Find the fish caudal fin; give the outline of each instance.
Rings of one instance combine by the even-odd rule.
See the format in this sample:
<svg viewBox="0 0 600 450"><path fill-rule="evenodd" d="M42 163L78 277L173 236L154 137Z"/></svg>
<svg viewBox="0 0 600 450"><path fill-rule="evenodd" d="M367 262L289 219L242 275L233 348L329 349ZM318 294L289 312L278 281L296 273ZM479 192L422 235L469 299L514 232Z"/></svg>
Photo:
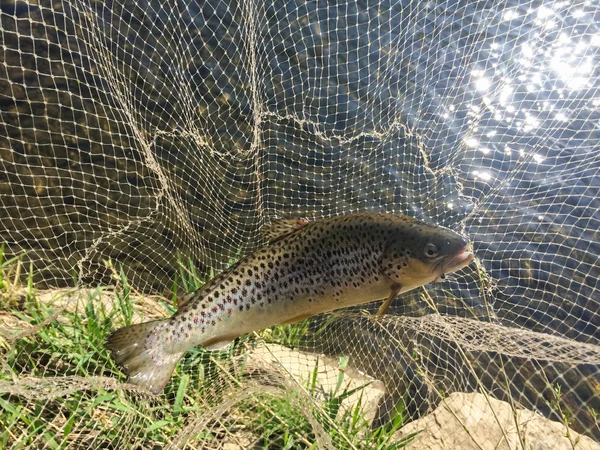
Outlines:
<svg viewBox="0 0 600 450"><path fill-rule="evenodd" d="M155 334L156 329L168 321L168 319L142 323L121 328L109 335L106 341L106 347L110 350L115 363L121 366L129 377L129 382L144 388L155 394L159 394L167 383L175 366L183 353L167 353L157 341Z"/></svg>

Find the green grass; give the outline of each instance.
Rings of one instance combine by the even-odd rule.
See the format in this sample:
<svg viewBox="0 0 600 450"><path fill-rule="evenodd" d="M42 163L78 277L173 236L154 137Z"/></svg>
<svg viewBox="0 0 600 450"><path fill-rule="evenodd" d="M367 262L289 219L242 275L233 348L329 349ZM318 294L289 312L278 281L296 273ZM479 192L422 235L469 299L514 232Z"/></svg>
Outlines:
<svg viewBox="0 0 600 450"><path fill-rule="evenodd" d="M247 410L253 410L257 413L247 425L261 434L263 448L282 449L304 449L319 450L320 446L312 425L308 418L310 414L329 438L335 449L386 450L400 449L412 440L414 435L407 436L400 440L392 440L394 433L400 429L406 420L402 404L399 406L388 425L373 430L365 417L363 394L367 384L350 389L346 387L342 389L348 357L340 358L337 383L334 389L324 393L324 401L306 404L305 395L293 391L285 398L264 396L259 403L246 405ZM307 380L305 388L311 398L318 397L318 369L316 365ZM344 401L356 393L360 394L359 400L347 408L342 407Z"/></svg>
<svg viewBox="0 0 600 450"><path fill-rule="evenodd" d="M193 420L227 400L232 389L244 389L246 378L244 370L246 354L260 335L243 337L225 351L209 352L199 349L191 349L178 365L162 396L156 396L115 386L112 380L125 381L125 377L112 361L103 344L109 333L119 327L173 313L175 300L149 299L136 294L127 281L123 270L114 271L119 283L116 289L75 290L54 301L43 301L31 282L34 274L30 271L26 285L19 284L23 267L17 258L6 260L0 247L0 299L6 308L0 310L0 448L36 448L65 449L70 448L159 449L173 443ZM383 449L401 448L402 443L392 443L391 436L405 422L401 409L388 428L372 430L366 420L362 398L349 409L341 408L343 400L355 392L342 389L343 369L336 389L317 397L317 367L309 377L302 398L299 392L283 392L279 395L260 393L249 395L198 430L193 428L183 442L189 441L187 448L216 448L214 443L232 439L242 430L251 449L290 449L317 448L313 427L307 417L308 411L325 431L338 449ZM306 330L306 323L272 328L266 335L268 340L293 348ZM193 270L182 265L174 290L191 291L201 286L201 280ZM25 390L25 395L8 393L16 386ZM340 370L348 361L341 359ZM306 401L306 395L318 400ZM66 387L55 395L53 390Z"/></svg>
<svg viewBox="0 0 600 450"><path fill-rule="evenodd" d="M143 442L149 447L166 445L176 430L183 425L186 417L194 410L197 397L202 394L210 376L210 364L201 362L208 359L207 353L200 350L188 353L165 390L165 395L156 398L124 391L84 390L55 398L44 398L43 392L39 401L14 396L0 395L0 447L24 448L29 447L66 448L75 445L111 448L119 441L123 449L126 442ZM115 296L112 309L97 299L102 290L92 292L72 310L63 310L58 319L52 321L31 336L17 338L5 357L7 363L0 375L0 380L10 380L24 376L44 378L63 377L110 377L123 380L123 376L110 358L103 341L114 328L131 323L133 313L130 305L123 301L123 290ZM52 316L55 311L37 300L34 294L29 296L21 311L10 311L24 324L35 326ZM127 426L127 436L122 435L123 425Z"/></svg>

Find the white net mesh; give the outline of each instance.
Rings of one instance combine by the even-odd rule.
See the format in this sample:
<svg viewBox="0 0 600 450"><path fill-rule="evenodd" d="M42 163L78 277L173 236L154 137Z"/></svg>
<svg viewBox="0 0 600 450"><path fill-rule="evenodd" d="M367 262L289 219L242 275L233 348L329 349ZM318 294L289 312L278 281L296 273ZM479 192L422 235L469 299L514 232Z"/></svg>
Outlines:
<svg viewBox="0 0 600 450"><path fill-rule="evenodd" d="M600 260L600 4L596 1L363 1L359 2L243 1L1 1L0 12L0 238L3 243L0 285L0 448L398 448L408 442L415 448L525 448L540 435L555 448L600 448ZM378 303L244 336L225 352L189 351L162 395L154 398L126 384L104 347L105 336L116 327L172 314L172 299L264 243L260 229L277 217L321 218L362 211L403 213L464 232L471 238L478 261L443 283L400 296L384 319L374 319ZM434 434L429 418L434 414L440 427Z"/></svg>

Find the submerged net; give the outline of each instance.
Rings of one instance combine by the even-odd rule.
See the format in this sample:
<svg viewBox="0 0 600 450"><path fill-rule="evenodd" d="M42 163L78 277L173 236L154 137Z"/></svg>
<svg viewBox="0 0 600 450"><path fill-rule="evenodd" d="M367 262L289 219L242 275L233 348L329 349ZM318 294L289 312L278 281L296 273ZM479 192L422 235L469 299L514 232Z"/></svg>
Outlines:
<svg viewBox="0 0 600 450"><path fill-rule="evenodd" d="M600 4L596 1L418 2L108 1L31 2L7 0L0 7L0 238L3 243L0 327L0 446L19 448L378 448L387 429L390 447L434 448L450 441L458 448L526 448L530 438L520 420L530 410L545 418L543 436L559 448L560 438L596 449L600 440L600 258ZM404 213L468 234L478 261L442 283L400 296L384 319L373 319L378 303L244 336L225 352L188 351L162 396L153 397L126 384L103 347L103 339L115 327L172 314L173 296L225 269L242 255L265 244L260 228L281 217L320 218L363 211ZM457 398L466 409L452 414L429 444L425 419ZM506 423L499 409L506 403L513 414ZM482 397L492 412L475 408Z"/></svg>

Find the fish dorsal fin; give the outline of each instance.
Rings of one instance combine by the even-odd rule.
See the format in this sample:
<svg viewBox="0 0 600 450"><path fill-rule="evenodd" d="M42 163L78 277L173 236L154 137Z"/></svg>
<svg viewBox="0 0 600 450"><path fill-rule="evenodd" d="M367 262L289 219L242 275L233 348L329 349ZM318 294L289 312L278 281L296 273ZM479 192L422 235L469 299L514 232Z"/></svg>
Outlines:
<svg viewBox="0 0 600 450"><path fill-rule="evenodd" d="M274 243L294 233L310 222L307 218L295 219L284 218L284 219L273 219L270 224L263 227L261 231L266 241L270 244Z"/></svg>

